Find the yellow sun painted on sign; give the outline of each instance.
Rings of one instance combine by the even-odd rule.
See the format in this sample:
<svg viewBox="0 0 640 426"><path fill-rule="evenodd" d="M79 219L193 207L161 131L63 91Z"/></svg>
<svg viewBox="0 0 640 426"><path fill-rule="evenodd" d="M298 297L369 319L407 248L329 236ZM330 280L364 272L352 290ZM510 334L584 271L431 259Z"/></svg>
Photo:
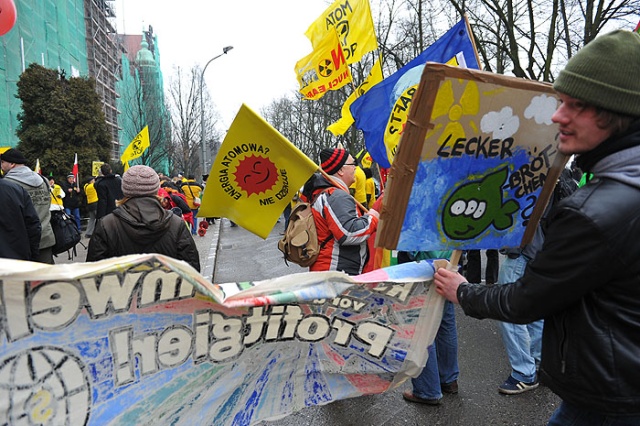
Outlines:
<svg viewBox="0 0 640 426"><path fill-rule="evenodd" d="M431 121L436 121L439 117L447 116L448 122L444 126L440 123L436 124L432 129L427 132L426 139L437 133L441 133L437 141L437 146L449 145L453 144L456 140L465 138L464 126L460 121L466 116L474 116L478 114L480 106L480 94L477 83L473 81L468 81L465 83L461 80L458 80L459 84L465 84L464 88L458 100L455 99L455 88L452 80L447 80L441 86L435 99L431 117ZM477 124L471 119L468 125L474 130L478 128Z"/></svg>

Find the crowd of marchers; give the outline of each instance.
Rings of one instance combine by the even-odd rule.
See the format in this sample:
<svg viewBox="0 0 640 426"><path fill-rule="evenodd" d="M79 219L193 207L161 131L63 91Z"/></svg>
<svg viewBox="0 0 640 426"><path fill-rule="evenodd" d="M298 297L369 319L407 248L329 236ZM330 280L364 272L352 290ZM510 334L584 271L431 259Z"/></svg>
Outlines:
<svg viewBox="0 0 640 426"><path fill-rule="evenodd" d="M99 175L90 177L81 184L76 179L76 175L69 173L63 183L57 184L53 176L46 177L34 171L26 164L30 162L18 149L10 148L0 155L0 160L3 174L0 180L0 201L4 207L0 212L0 237L4 243L0 245L0 257L54 264L56 255L53 250L56 241L51 218L58 211L63 211L72 218L78 230L83 231L88 244L86 261L95 261L112 257L140 253L159 253L185 261L199 271L200 267L199 255L193 238L197 233L197 213L206 182L198 183L193 176L184 177L182 173L170 178L146 166L132 166L121 176L114 174L109 164L102 164ZM87 213L88 219L84 228L81 216L81 208ZM209 222L214 219L202 219Z"/></svg>
<svg viewBox="0 0 640 426"><path fill-rule="evenodd" d="M512 371L497 391L508 396L534 391L542 381L563 400L549 421L549 425L640 425L640 190L640 33L616 31L596 38L572 57L553 83L560 102L551 120L558 125L558 152L575 156L575 169L584 173L580 186L569 169L563 173L532 242L525 247L500 251L504 257L499 268L499 251L487 251L488 264L484 284L481 279L480 252L467 252L465 269L458 273L457 264L435 270L434 279L435 290L447 299L435 341L430 345L427 363L403 396L406 401L430 406L442 404L443 393L457 394L459 390L458 348L454 304L459 304L467 316L500 320L502 336ZM71 173L61 185L30 170L22 153L11 148L0 156L4 178L0 180L0 257L54 263L51 248L55 241L50 224L50 210L63 208L81 227L79 209L84 196L90 218L84 235L89 239L87 262L128 254L155 252L184 260L200 271L199 257L193 238L198 229L196 215L205 184L196 183L192 176L169 179L146 166L132 166L120 178L105 164L100 174L80 187ZM384 192L375 201L375 191L354 188L367 178L350 152L338 147L320 152L320 169L306 183L298 196L311 205L320 251L310 271L341 271L355 276L373 268L373 242ZM451 257L448 252L399 252L399 263Z"/></svg>

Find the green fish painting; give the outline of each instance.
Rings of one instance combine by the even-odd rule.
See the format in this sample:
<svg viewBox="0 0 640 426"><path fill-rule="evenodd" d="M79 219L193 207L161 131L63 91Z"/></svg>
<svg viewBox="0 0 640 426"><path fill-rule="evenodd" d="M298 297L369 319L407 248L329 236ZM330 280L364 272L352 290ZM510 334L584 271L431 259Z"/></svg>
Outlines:
<svg viewBox="0 0 640 426"><path fill-rule="evenodd" d="M464 184L453 192L446 202L442 215L442 223L445 235L453 240L468 240L476 238L491 226L500 231L507 229L513 225L514 221L513 215L520 207L518 202L512 199L504 202L502 187L508 178L508 170L506 167L487 175L483 179Z"/></svg>

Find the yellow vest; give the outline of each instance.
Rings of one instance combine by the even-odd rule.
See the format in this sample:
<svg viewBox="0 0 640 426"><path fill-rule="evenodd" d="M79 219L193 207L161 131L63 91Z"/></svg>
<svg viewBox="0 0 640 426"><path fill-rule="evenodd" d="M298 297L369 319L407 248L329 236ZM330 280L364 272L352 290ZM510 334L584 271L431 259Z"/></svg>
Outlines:
<svg viewBox="0 0 640 426"><path fill-rule="evenodd" d="M358 202L362 204L366 204L367 200L366 195L366 191L365 186L366 176L363 170L358 166L356 166L355 173L355 182L349 187L356 190L355 191L354 197Z"/></svg>
<svg viewBox="0 0 640 426"><path fill-rule="evenodd" d="M51 203L52 205L63 206L64 191L61 189L60 185L56 184L55 183L51 189Z"/></svg>
<svg viewBox="0 0 640 426"><path fill-rule="evenodd" d="M373 178L367 178L366 181L365 185L366 189L366 194L369 199L368 203L369 207L370 208L376 200L376 189L375 182Z"/></svg>
<svg viewBox="0 0 640 426"><path fill-rule="evenodd" d="M97 192L94 187L94 183L89 183L84 186L84 191L86 195L87 199L87 204L91 204L97 202L98 200Z"/></svg>

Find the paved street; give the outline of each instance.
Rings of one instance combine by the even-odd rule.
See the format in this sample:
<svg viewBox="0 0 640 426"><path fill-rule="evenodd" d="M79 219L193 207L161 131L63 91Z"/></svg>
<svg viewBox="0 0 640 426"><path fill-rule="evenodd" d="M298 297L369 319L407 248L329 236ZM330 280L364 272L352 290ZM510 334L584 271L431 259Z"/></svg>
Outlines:
<svg viewBox="0 0 640 426"><path fill-rule="evenodd" d="M302 425L315 426L450 425L469 426L504 425L543 426L560 401L545 386L517 396L507 396L497 393L497 386L509 376L510 370L496 322L489 320L481 321L466 317L457 307L457 321L459 337L460 391L458 395L445 395L442 406L434 407L408 403L402 399L401 392L411 387L409 382L402 384L398 389L379 395L368 396L336 402L323 406L308 408L280 420L260 423L260 426L294 426ZM239 227L231 228L229 220L223 219L212 226L204 237L195 237L201 259L203 275L217 282L246 281L264 279L304 271L296 265L286 266L277 247L277 242L283 229L282 219L276 226L266 241ZM85 255L83 247L79 246L78 261L84 261ZM57 257L57 263L69 263L64 254Z"/></svg>
<svg viewBox="0 0 640 426"><path fill-rule="evenodd" d="M544 426L560 400L545 387L519 395L507 396L497 393L497 387L509 376L510 370L496 322L489 320L480 321L465 316L461 309L457 307L457 322L459 335L460 391L458 395L445 395L442 406L434 407L408 403L403 400L401 394L403 390L412 388L408 381L398 389L384 394L361 397L337 402L324 406L309 408L280 420L271 422L262 422L259 426L320 426L445 425L449 426L524 425ZM277 242L283 229L283 223L278 223L269 237L263 240L239 227L231 228L228 221L223 220L217 254L215 282L245 281L269 278L304 271L296 265L286 266L277 247Z"/></svg>

